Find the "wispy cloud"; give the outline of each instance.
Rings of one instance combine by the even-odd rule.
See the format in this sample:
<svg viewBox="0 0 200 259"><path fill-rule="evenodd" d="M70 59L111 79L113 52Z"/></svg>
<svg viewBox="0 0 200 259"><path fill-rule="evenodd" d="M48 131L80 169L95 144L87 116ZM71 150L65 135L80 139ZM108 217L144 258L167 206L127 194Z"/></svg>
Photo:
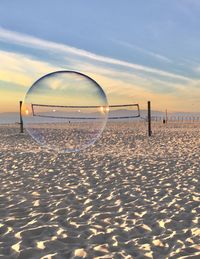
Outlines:
<svg viewBox="0 0 200 259"><path fill-rule="evenodd" d="M61 53L64 55L73 55L92 60L112 65L120 66L126 68L132 69L136 71L141 71L141 72L153 74L158 76L181 80L186 81L191 81L191 78L178 74L146 66L129 62L100 55L90 52L77 48L69 46L64 44L48 41L31 36L8 30L0 27L0 41L28 47L36 49L41 49L47 52Z"/></svg>
<svg viewBox="0 0 200 259"><path fill-rule="evenodd" d="M81 62L77 59L74 64L77 69L87 74L97 81L103 88L107 95L110 104L118 103L121 104L132 102L137 102L141 104L147 98L152 99L150 100L162 99L162 94L170 93L170 92L178 90L179 85L160 81L155 78L148 78L124 71L119 71L111 67L106 68L102 65ZM0 51L0 60L2 61L0 64L0 81L1 79L0 91L4 92L3 97L4 106L1 110L9 110L11 106L10 101L10 93L16 97L15 102L13 98L13 103L12 107L17 107L18 100L22 99L28 88L40 77L50 72L62 69L62 67L56 66L44 61L32 59L33 57L23 54L7 52L8 51ZM17 85L17 89L12 87L13 84ZM156 100L157 105L161 103L161 101ZM18 90L21 85L21 91Z"/></svg>
<svg viewBox="0 0 200 259"><path fill-rule="evenodd" d="M131 44L127 42L116 40L115 41L115 42L123 46L123 47L127 47L132 49L143 53L154 58L164 62L170 63L174 62L172 60L167 57L162 55L146 49L140 47L133 44Z"/></svg>
<svg viewBox="0 0 200 259"><path fill-rule="evenodd" d="M34 81L35 80L47 73L51 72L55 70L58 70L58 67L52 65L46 62L42 61L35 60L25 55L4 51L0 51L0 61L1 59L0 66L0 80L21 85L21 86L30 87Z"/></svg>
<svg viewBox="0 0 200 259"><path fill-rule="evenodd" d="M26 46L26 50L29 48L42 49L48 58L35 56L27 54L0 50L0 79L2 82L0 86L0 90L4 91L1 102L3 105L0 110L10 109L13 102L12 110L17 109L18 100L22 98L22 91L25 95L26 89L32 85L34 81L45 74L56 70L65 69L70 69L74 68L92 77L102 86L106 93L110 104L117 103L122 104L132 102L137 102L145 108L147 99L152 100L155 109L162 109L163 105L176 109L176 107L185 107L183 103L188 98L192 100L194 92L199 97L199 91L197 87L198 81L181 75L155 69L149 67L131 63L120 60L102 56L61 44L47 41L19 33L8 31L4 29L0 29L0 41L4 41L10 44L14 44L22 46ZM17 87L12 87L13 83L22 86L23 91L13 90ZM10 98L10 90L12 94L12 104ZM188 100L187 105L189 111L190 103ZM56 57L57 63L53 58ZM11 86L9 90L9 83Z"/></svg>

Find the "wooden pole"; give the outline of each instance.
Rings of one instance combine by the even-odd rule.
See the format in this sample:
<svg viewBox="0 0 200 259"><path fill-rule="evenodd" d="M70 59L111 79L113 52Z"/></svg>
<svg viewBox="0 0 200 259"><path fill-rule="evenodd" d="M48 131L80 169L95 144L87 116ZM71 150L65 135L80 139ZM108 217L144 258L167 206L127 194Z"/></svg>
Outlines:
<svg viewBox="0 0 200 259"><path fill-rule="evenodd" d="M22 112L22 101L20 101L20 133L23 133L24 132L23 125Z"/></svg>
<svg viewBox="0 0 200 259"><path fill-rule="evenodd" d="M151 124L151 103L152 102L148 101L148 136L150 137L152 135Z"/></svg>

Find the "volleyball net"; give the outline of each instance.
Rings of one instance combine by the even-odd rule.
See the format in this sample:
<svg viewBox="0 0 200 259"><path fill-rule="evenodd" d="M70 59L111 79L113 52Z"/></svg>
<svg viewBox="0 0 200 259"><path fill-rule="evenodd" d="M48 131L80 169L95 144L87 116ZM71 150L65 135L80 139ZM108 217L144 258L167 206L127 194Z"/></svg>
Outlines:
<svg viewBox="0 0 200 259"><path fill-rule="evenodd" d="M106 114L108 114L108 120L112 120L131 119L140 117L140 109L139 104L131 103L133 104L108 105L110 106L73 106L57 105L35 104L31 104L32 114L32 116L53 119L57 119L78 120L95 120L102 119L102 117Z"/></svg>

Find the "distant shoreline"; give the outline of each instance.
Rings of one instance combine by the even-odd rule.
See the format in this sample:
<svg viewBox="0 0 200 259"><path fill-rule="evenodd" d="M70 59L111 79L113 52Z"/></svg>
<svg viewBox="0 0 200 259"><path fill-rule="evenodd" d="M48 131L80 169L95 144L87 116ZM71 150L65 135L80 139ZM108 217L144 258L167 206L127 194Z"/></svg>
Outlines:
<svg viewBox="0 0 200 259"><path fill-rule="evenodd" d="M182 119L188 121L196 120L200 121L200 112L177 112L171 113L169 112L167 116L168 118L168 120L175 121L182 121ZM19 112L2 112L4 113L0 113L0 125L18 125L20 122ZM155 111L152 110L151 114L152 116L152 121L162 121L162 119L166 119L166 115L165 112ZM118 116L116 115L122 116L126 116L126 115L130 116L130 109L127 114L127 110L123 111L119 110L119 115L117 110L114 111L110 112L110 116ZM147 115L147 111L145 110L141 110L140 113L141 117L139 118L134 118L130 120L132 120L137 121L141 119L146 119ZM119 122L120 120L125 121L130 119L119 119ZM109 119L112 121L114 121L114 119Z"/></svg>

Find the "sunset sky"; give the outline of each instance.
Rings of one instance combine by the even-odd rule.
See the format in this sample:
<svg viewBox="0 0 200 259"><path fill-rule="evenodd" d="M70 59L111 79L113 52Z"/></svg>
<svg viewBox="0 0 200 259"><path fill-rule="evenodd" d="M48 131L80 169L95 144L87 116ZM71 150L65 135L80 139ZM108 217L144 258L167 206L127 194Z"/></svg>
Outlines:
<svg viewBox="0 0 200 259"><path fill-rule="evenodd" d="M138 103L143 105L151 99L154 109L164 111L167 107L169 111L200 111L200 83L200 0L154 0L150 1L116 0L60 0L56 1L50 0L37 0L33 1L21 0L1 0L0 5L0 112L18 111L18 102L23 99L27 90L38 78L50 72L66 69L79 71L90 76L100 84L106 93L110 104Z"/></svg>

